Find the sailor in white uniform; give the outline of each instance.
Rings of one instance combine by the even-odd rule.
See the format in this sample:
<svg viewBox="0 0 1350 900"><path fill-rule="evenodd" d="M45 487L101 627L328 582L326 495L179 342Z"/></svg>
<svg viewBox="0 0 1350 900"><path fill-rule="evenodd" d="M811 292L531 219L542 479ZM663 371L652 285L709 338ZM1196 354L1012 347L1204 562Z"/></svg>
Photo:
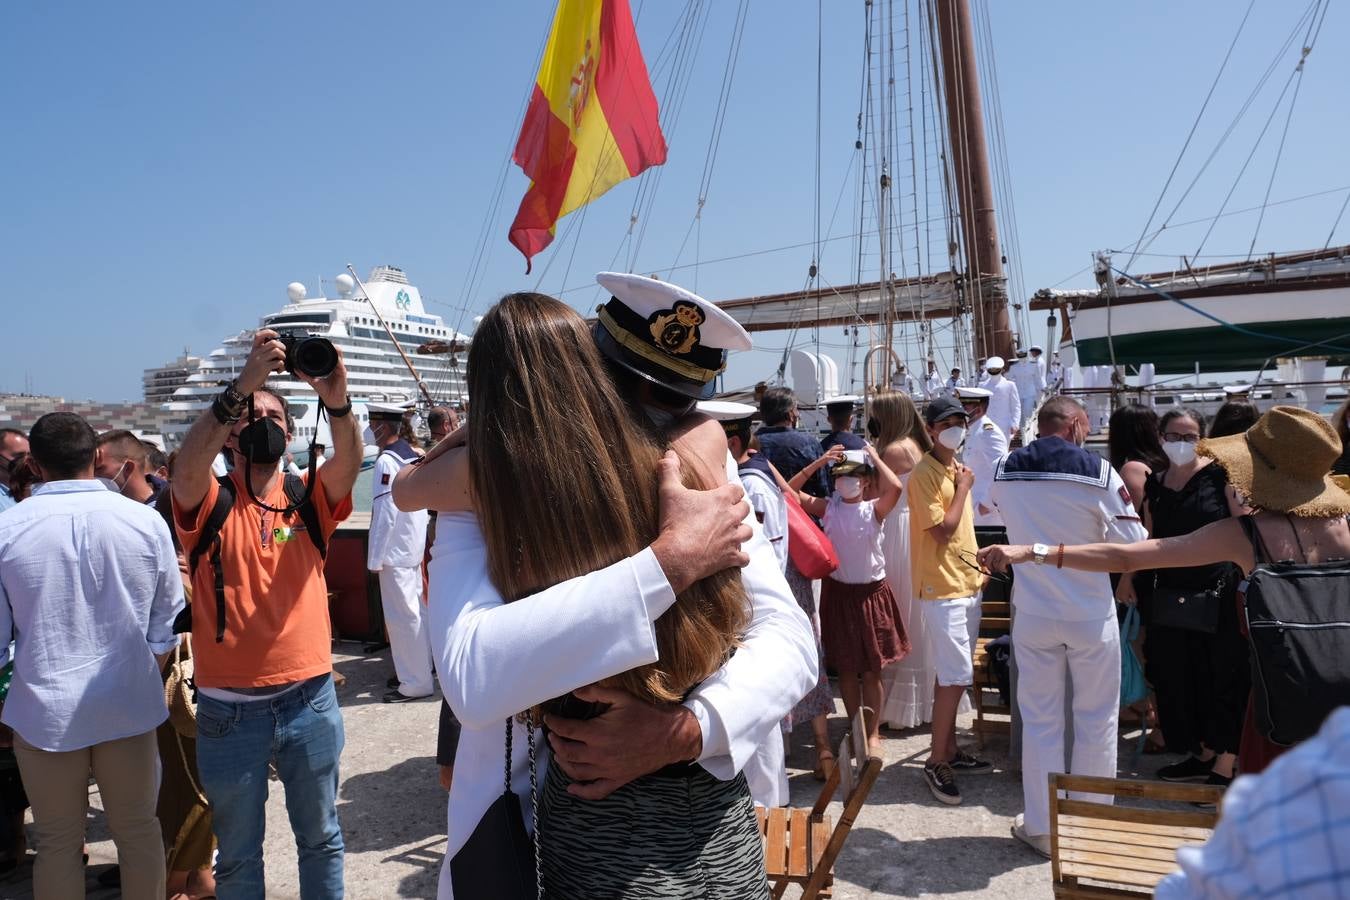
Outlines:
<svg viewBox="0 0 1350 900"><path fill-rule="evenodd" d="M757 439L753 437L752 421L758 407L729 401L700 401L698 410L721 422L728 439L728 451L737 464L737 471L753 513L763 529L764 535L773 548L781 569L786 572L788 558L787 502L767 461L760 454L750 452L752 443L757 447ZM755 762L744 769L754 802L767 807L788 805L790 798L785 762L784 738L779 734L770 736L756 754Z"/></svg>
<svg viewBox="0 0 1350 900"><path fill-rule="evenodd" d="M987 415L1003 432L1011 442L1020 430L1021 416L1021 403L1017 386L1002 374L1005 367L1004 358L997 356L992 356L984 363L988 376L979 386L990 391L991 396Z"/></svg>
<svg viewBox="0 0 1350 900"><path fill-rule="evenodd" d="M997 469L989 498L1003 515L1010 543L1034 545L1036 564L1016 566L1012 639L1018 668L1016 695L1022 723L1022 764L1025 812L1013 824L1014 835L1049 857L1048 773L1065 771L1066 676L1072 681L1072 759L1067 769L1071 774L1116 777L1121 661L1118 626L1110 581L1104 574L1065 570L1057 566L1056 551L1064 545L1105 541L1129 544L1147 537L1123 481L1107 461L1081 447L1091 428L1086 410L1069 397L1059 396L1044 403L1038 416L1038 439L1010 454Z"/></svg>
<svg viewBox="0 0 1350 900"><path fill-rule="evenodd" d="M935 361L929 360L927 364L927 373L924 382L924 400L931 401L941 394L944 386L943 380L937 369Z"/></svg>
<svg viewBox="0 0 1350 900"><path fill-rule="evenodd" d="M405 408L400 406L369 403L366 441L380 448L373 470L372 503L368 545L368 569L378 576L384 617L397 680L383 697L384 702L395 703L430 696L434 691L431 644L424 613L422 568L429 519L426 511L404 512L397 509L391 495L393 479L400 469L419 458L410 445L398 436Z"/></svg>
<svg viewBox="0 0 1350 900"><path fill-rule="evenodd" d="M973 471L975 479L970 496L975 515L974 521L977 531L982 528L1003 528L1003 518L988 497L996 468L1009 451L1007 436L987 415L991 393L986 388L963 387L958 390L958 396L968 416L968 430L962 455L962 462Z"/></svg>
<svg viewBox="0 0 1350 900"><path fill-rule="evenodd" d="M1026 350L1018 350L1016 361L1008 371L1008 378L1016 386L1020 402L1020 412L1018 425L1020 431L1034 410L1042 388L1038 384L1043 386L1043 380L1038 365L1030 359Z"/></svg>

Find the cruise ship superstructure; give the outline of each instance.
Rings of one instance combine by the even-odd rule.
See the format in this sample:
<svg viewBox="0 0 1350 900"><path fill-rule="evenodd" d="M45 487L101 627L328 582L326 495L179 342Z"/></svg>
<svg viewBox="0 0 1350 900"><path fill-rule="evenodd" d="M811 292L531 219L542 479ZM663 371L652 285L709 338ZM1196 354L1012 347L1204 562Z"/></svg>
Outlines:
<svg viewBox="0 0 1350 900"><path fill-rule="evenodd" d="M333 281L338 297L308 297L306 287L297 281L287 287L289 301L280 311L263 317L258 326L289 333L325 336L342 350L348 373L348 387L359 419L365 420L364 402L396 403L422 400L416 383L371 306L377 309L411 359L436 403L461 404L466 394L462 354L416 355L417 347L435 341L466 348L470 338L449 328L440 316L427 313L419 289L410 283L401 269L391 266L376 266L366 280L364 297L353 278L344 272ZM254 330L245 330L225 339L221 346L202 359L200 366L162 407L173 415L164 435L168 446L176 446L191 425L219 392L222 385L237 376L249 356ZM322 440L328 424L317 420L317 396L305 383L285 372L270 377L269 384L289 400L297 421L292 445L307 447L317 434Z"/></svg>

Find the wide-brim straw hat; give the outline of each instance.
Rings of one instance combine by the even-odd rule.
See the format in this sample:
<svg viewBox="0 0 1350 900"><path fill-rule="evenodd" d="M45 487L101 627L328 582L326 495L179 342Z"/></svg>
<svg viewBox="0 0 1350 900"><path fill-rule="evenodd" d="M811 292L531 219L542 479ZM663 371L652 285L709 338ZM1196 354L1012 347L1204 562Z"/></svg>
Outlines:
<svg viewBox="0 0 1350 900"><path fill-rule="evenodd" d="M1329 423L1320 415L1300 407L1276 406L1267 411L1246 433L1202 441L1196 449L1199 454L1212 458L1226 470L1230 483L1243 493L1254 508L1304 517L1329 517L1350 515L1350 495L1335 484L1328 472L1343 450L1341 440Z"/></svg>

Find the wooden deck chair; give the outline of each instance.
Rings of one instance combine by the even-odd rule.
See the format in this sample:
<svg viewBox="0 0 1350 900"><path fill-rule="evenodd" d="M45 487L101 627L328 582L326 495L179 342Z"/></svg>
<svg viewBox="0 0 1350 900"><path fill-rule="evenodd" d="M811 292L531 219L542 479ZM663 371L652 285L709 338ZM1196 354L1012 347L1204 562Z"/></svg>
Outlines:
<svg viewBox="0 0 1350 900"><path fill-rule="evenodd" d="M980 634L975 645L972 649L973 681L971 692L975 715L972 726L982 747L987 734L1010 734L1011 708L1009 704L1002 703L998 693L998 685L991 666L988 651L988 644L997 637L1011 633L1011 604L1006 600L981 602ZM991 713L998 718L990 718Z"/></svg>
<svg viewBox="0 0 1350 900"><path fill-rule="evenodd" d="M1179 847L1206 842L1212 833L1219 815L1215 810L1125 807L1059 797L1059 791L1089 792L1117 797L1181 803L1219 803L1224 789L1213 786L1052 774L1049 780L1053 891L1056 898L1126 898L1151 897L1159 881L1178 868L1176 852Z"/></svg>
<svg viewBox="0 0 1350 900"><path fill-rule="evenodd" d="M755 808L764 845L766 870L774 898L782 898L790 885L800 885L802 900L832 897L835 861L883 765L882 759L869 754L863 714L876 715L869 707L855 713L850 732L844 736L838 751L836 765L812 808ZM838 787L842 789L843 810L837 823L832 825L827 810Z"/></svg>

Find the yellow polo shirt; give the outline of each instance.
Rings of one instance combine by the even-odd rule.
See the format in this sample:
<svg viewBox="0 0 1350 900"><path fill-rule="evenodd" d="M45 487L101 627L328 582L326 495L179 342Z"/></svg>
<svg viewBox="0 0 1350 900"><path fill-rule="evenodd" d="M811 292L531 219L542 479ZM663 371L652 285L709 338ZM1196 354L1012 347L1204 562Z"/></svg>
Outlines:
<svg viewBox="0 0 1350 900"><path fill-rule="evenodd" d="M970 496L966 495L961 520L951 539L945 544L935 539L927 530L943 521L955 495L954 468L946 467L930 453L925 453L910 474L907 485L908 501L910 513L911 571L914 596L922 600L940 600L977 596L984 578L974 566L977 547Z"/></svg>

